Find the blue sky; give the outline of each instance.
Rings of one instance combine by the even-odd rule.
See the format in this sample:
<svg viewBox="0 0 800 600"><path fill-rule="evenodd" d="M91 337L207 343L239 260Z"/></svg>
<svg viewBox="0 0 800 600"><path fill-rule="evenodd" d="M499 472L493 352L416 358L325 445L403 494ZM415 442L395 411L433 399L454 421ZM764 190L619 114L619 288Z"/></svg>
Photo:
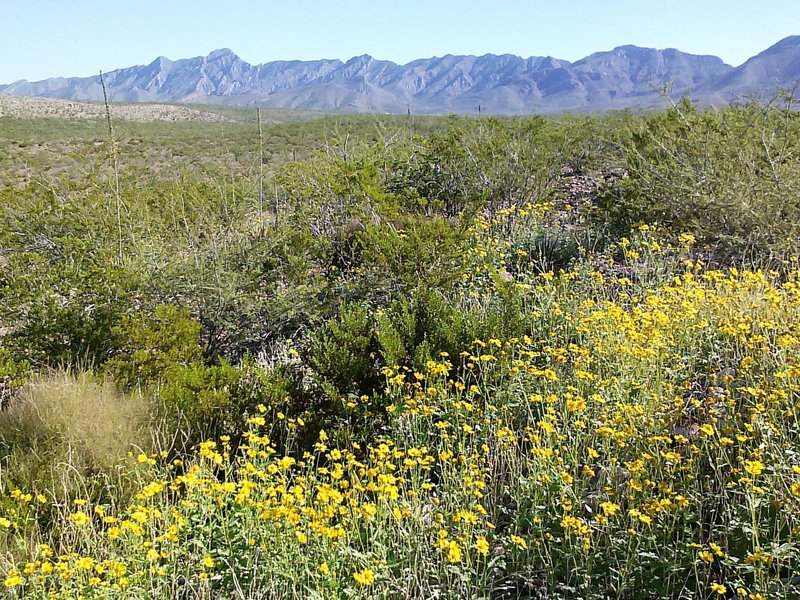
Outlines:
<svg viewBox="0 0 800 600"><path fill-rule="evenodd" d="M800 0L574 0L549 1L527 0L379 0L293 0L289 1L221 0L0 0L0 84L23 78L33 80L62 75L86 76L120 67L148 63L161 54L173 59L204 55L217 48L229 47L251 64L281 59L347 58L364 53L402 63L416 58L454 54L512 53L524 56L549 55L572 61L594 52L628 44L660 48L673 47L697 54L715 54L734 66L788 35L800 34Z"/></svg>

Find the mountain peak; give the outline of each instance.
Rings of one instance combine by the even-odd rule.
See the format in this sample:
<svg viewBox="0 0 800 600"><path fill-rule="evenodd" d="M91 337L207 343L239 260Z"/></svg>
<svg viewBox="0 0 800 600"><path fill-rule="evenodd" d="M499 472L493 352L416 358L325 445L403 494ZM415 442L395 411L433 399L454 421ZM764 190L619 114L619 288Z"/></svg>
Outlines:
<svg viewBox="0 0 800 600"><path fill-rule="evenodd" d="M771 55L772 54L795 51L800 52L800 35L792 35L794 36L789 36L772 45L754 57L749 60L752 60L758 57Z"/></svg>
<svg viewBox="0 0 800 600"><path fill-rule="evenodd" d="M346 65L361 64L367 64L375 60L374 57L368 54L363 54L361 55L352 57L345 63Z"/></svg>
<svg viewBox="0 0 800 600"><path fill-rule="evenodd" d="M151 62L148 66L153 67L158 67L160 68L172 65L173 61L163 56L158 56L155 60Z"/></svg>
<svg viewBox="0 0 800 600"><path fill-rule="evenodd" d="M792 35L784 38L775 44L774 43L773 47L777 47L794 46L800 45L800 35Z"/></svg>
<svg viewBox="0 0 800 600"><path fill-rule="evenodd" d="M612 51L641 52L651 52L656 50L654 48L639 46L631 44L626 44L615 47Z"/></svg>
<svg viewBox="0 0 800 600"><path fill-rule="evenodd" d="M227 59L236 60L241 60L231 49L227 48L222 48L213 51L207 55L206 59L213 60Z"/></svg>

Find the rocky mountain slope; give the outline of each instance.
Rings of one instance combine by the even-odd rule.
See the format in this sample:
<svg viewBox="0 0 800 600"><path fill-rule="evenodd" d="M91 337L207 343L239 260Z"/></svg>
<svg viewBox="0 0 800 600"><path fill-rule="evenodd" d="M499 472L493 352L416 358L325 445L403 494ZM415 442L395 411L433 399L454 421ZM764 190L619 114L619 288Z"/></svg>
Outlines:
<svg viewBox="0 0 800 600"><path fill-rule="evenodd" d="M698 89L698 93L711 100L722 101L753 95L760 96L768 95L780 88L793 89L800 80L800 35L788 37L748 60L737 68L711 79Z"/></svg>
<svg viewBox="0 0 800 600"><path fill-rule="evenodd" d="M749 94L763 94L780 87L792 87L800 77L800 35L785 39L734 69L715 56L692 55L675 49L658 50L625 45L606 52L599 52L572 63L552 57L522 58L514 55L446 56L418 60L402 65L364 55L347 60L279 61L256 65L248 64L229 49L216 50L207 56L173 61L161 56L148 65L123 68L104 75L112 102L211 103L362 112L469 113L477 111L502 114L539 112L604 110L612 108L647 108L664 104L659 91L668 85L673 96L687 95L698 101L722 102ZM99 76L80 78L55 78L36 82L20 81L0 87L0 94L48 97L75 100L102 100L102 90Z"/></svg>

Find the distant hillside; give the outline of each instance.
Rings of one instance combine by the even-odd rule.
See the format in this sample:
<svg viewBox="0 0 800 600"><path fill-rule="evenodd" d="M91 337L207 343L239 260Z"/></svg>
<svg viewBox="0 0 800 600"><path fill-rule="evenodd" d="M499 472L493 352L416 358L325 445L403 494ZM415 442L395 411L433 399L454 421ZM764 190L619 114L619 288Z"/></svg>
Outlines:
<svg viewBox="0 0 800 600"><path fill-rule="evenodd" d="M102 120L106 116L104 104L98 103L81 102L47 98L4 95L0 94L0 116L10 116L20 118L33 118L44 117L76 119ZM170 104L115 104L110 107L112 117L128 121L210 121L215 122L232 120L225 116L189 107L177 106Z"/></svg>
<svg viewBox="0 0 800 600"><path fill-rule="evenodd" d="M800 79L800 36L790 36L750 59L740 66L707 82L698 92L710 99L726 102L744 96L754 96L772 95L777 88L793 88Z"/></svg>
<svg viewBox="0 0 800 600"><path fill-rule="evenodd" d="M551 57L522 58L514 55L447 56L416 60L402 65L364 55L347 60L279 61L256 65L248 64L229 49L216 50L207 56L173 61L161 56L149 64L116 70L104 75L112 102L151 102L206 103L283 108L361 112L470 113L479 110L488 113L505 114L572 110L591 111L615 108L647 108L663 104L658 90L668 83L673 96L687 95L700 101L718 101L792 86L800 77L800 35L785 39L735 69L717 57L688 54L675 49L659 50L628 45L593 54L573 63ZM75 100L101 100L102 92L99 76L80 78L55 78L36 82L20 81L0 87L0 94L48 97Z"/></svg>

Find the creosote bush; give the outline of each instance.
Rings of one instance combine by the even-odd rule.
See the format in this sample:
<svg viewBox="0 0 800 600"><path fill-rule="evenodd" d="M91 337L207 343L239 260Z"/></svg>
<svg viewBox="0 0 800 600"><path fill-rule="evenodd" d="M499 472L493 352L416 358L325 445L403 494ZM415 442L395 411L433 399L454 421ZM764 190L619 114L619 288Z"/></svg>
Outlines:
<svg viewBox="0 0 800 600"><path fill-rule="evenodd" d="M667 226L676 234L691 233L703 244L714 248L723 260L782 260L794 254L800 208L797 200L800 183L797 159L800 120L793 104L766 106L754 102L701 113L685 99L674 110L649 116L631 123L627 139L623 145L624 160L630 176L601 195L601 213L617 230L628 231L642 222Z"/></svg>

